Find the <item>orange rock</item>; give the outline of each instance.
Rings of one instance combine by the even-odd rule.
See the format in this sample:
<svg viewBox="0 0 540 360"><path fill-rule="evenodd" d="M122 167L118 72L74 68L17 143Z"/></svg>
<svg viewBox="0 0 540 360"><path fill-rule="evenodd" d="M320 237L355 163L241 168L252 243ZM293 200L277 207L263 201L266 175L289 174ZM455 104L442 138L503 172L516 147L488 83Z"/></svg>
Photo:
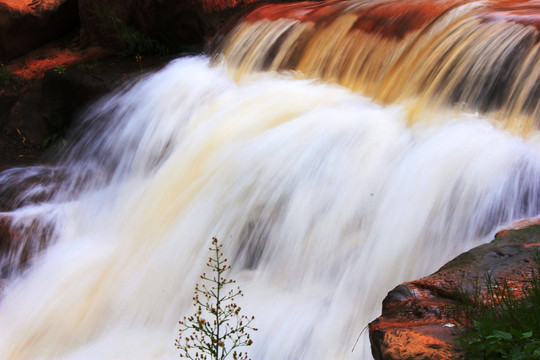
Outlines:
<svg viewBox="0 0 540 360"><path fill-rule="evenodd" d="M15 74L26 80L43 78L45 72L58 66L68 67L80 63L104 57L111 52L99 47L90 47L83 50L66 47L61 47L55 43L51 43L30 52L24 56L16 59L6 66L10 70Z"/></svg>
<svg viewBox="0 0 540 360"><path fill-rule="evenodd" d="M408 329L395 329L385 332L383 342L385 346L385 350L381 355L381 359L405 359L428 360L448 360L455 359L455 353L452 346L445 342L433 336L425 334Z"/></svg>
<svg viewBox="0 0 540 360"><path fill-rule="evenodd" d="M540 224L540 218L535 218L537 219L527 219L521 220L510 225L510 227L499 231L495 234L495 238L496 238L508 235L512 233L513 231L524 228L529 226L536 225Z"/></svg>

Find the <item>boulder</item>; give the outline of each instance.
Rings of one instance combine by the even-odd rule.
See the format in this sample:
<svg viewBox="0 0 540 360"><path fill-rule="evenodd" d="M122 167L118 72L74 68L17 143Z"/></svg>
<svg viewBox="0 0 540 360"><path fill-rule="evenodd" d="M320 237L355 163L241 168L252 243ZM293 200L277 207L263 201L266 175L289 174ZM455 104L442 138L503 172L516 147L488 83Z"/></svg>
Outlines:
<svg viewBox="0 0 540 360"><path fill-rule="evenodd" d="M368 325L373 357L378 360L417 359L435 359L446 360L463 358L463 354L458 345L456 338L460 330L467 322L459 308L463 291L469 292L480 290L480 296L485 296L487 292L484 280L487 273L492 279L500 282L505 281L518 292L526 281L530 279L533 268L537 266L534 259L540 247L540 225L533 225L525 228L499 232L497 238L490 243L482 245L462 254L445 265L435 273L427 277L402 284L390 291L383 302L382 315Z"/></svg>
<svg viewBox="0 0 540 360"><path fill-rule="evenodd" d="M79 22L77 0L0 0L0 61L6 62L24 54L33 49L45 43L56 39L68 32L75 29Z"/></svg>

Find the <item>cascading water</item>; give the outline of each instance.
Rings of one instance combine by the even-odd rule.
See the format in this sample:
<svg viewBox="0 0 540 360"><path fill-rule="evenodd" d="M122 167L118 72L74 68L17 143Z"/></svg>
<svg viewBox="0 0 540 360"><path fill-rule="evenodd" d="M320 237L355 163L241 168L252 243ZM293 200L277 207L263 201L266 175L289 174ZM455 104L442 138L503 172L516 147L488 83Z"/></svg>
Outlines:
<svg viewBox="0 0 540 360"><path fill-rule="evenodd" d="M46 193L47 202L29 204L8 214L22 228L36 218L48 228L54 243L34 257L24 273L14 271L21 253L14 249L0 264L11 277L0 304L0 359L52 358L56 359L175 358L179 355L173 345L179 318L192 313L191 294L206 261L211 237L219 237L231 262L233 276L246 295L239 302L246 313L256 315L255 326L259 328L249 352L252 359L295 359L370 358L370 349L365 335L351 352L362 329L380 312L381 299L398 283L428 274L459 253L490 238L498 226L515 219L539 215L540 140L535 129L523 137L513 136L494 121L479 115L439 109L436 114L420 114L414 124L403 105L381 105L339 86L296 79L294 74L261 73L232 79L225 64L210 66L207 58L185 58L174 61L165 69L98 103L85 119L74 142L53 172L62 173L59 188L32 188L21 197ZM1 183L31 176L42 168L8 170L0 175Z"/></svg>
<svg viewBox="0 0 540 360"><path fill-rule="evenodd" d="M247 72L266 70L297 70L302 74L337 83L386 103L407 101L414 97L414 109L409 116L416 121L416 113L446 105L456 106L488 112L511 128L529 128L540 116L539 96L540 92L540 49L538 25L518 23L521 15L525 23L538 12L538 2L521 0L527 11L513 19L511 8L505 8L504 2L498 2L502 9L495 8L497 2L483 1L451 1L411 0L391 1L326 0L321 2L284 5L280 8L268 5L252 13L222 41L219 57L223 56L235 68L236 78ZM496 10L506 12L508 19L486 20Z"/></svg>

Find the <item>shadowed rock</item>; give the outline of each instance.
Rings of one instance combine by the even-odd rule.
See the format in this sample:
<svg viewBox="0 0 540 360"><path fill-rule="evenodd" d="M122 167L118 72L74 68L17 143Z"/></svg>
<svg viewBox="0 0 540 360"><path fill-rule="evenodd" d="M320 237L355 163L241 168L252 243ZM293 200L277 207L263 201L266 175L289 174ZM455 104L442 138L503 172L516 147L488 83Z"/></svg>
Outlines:
<svg viewBox="0 0 540 360"><path fill-rule="evenodd" d="M2 0L0 3L0 61L7 61L22 55L31 50L45 43L56 39L62 36L67 32L76 28L79 22L77 0Z"/></svg>

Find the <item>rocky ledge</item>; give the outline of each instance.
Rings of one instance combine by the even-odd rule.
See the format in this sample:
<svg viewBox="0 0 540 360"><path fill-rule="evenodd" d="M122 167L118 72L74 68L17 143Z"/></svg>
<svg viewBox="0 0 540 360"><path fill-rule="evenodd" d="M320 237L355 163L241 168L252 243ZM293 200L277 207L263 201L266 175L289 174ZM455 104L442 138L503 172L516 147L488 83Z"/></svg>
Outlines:
<svg viewBox="0 0 540 360"><path fill-rule="evenodd" d="M432 275L413 281L402 284L390 291L383 302L382 315L368 325L373 357L378 360L398 360L415 359L446 360L463 358L463 354L458 345L457 336L466 321L458 311L460 304L460 294L478 289L481 296L487 294L484 279L487 274L494 280L507 282L518 293L525 282L530 279L532 270L535 265L534 259L540 248L540 226L537 221L526 221L516 224L510 229L503 230L497 233L494 240L487 244L482 245L458 256Z"/></svg>

